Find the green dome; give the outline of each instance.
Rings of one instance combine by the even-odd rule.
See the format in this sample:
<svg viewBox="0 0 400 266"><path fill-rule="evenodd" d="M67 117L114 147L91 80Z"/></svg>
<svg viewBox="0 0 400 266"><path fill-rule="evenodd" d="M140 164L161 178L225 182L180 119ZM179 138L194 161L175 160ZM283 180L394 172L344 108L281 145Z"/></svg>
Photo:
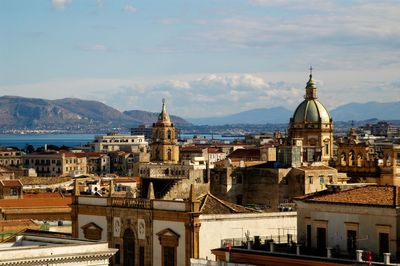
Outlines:
<svg viewBox="0 0 400 266"><path fill-rule="evenodd" d="M296 123L329 123L331 119L329 114L325 107L316 99L306 99L298 106L294 113L293 117L293 121Z"/></svg>

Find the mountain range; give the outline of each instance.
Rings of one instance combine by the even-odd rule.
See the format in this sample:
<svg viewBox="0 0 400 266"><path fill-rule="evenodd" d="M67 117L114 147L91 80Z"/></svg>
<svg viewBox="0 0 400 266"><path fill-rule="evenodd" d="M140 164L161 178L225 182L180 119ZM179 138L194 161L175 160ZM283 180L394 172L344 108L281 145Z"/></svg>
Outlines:
<svg viewBox="0 0 400 266"><path fill-rule="evenodd" d="M158 113L147 112L135 110L122 112L109 106L97 101L84 100L73 98L69 98L54 100L49 100L34 98L28 98L12 96L4 96L0 98L0 128L6 128L33 129L38 128L42 129L57 128L101 128L124 127L128 128L142 124L150 124L156 121L158 117ZM178 125L187 125L188 123L182 118L175 116L171 116L171 120Z"/></svg>
<svg viewBox="0 0 400 266"><path fill-rule="evenodd" d="M92 130L102 129L107 130L111 128L128 128L143 124L151 124L157 120L158 112L149 112L138 110L131 110L122 112L98 101L83 100L74 98L69 98L54 100L50 100L34 98L28 98L12 96L2 96L0 99L0 129L55 129L53 128ZM293 114L293 110L290 110L284 107L274 107L272 108L260 108L220 117L212 117L184 119L180 117L171 115L171 120L178 126L203 125L250 124L268 124L287 123ZM340 106L330 111L332 117L334 121L349 121L353 120L357 121L375 118L381 120L400 120L400 102L379 103L377 102L368 102L366 103L351 103Z"/></svg>
<svg viewBox="0 0 400 266"><path fill-rule="evenodd" d="M293 114L295 110L290 110L284 107L275 107L271 108L259 108L233 114L225 116L217 117L191 118L185 119L194 124L201 125L212 125L235 124L265 124L288 123L290 118ZM386 120L400 120L400 102L389 102L387 103L371 102L365 103L349 103L338 107L330 111L331 116L334 122L337 121L358 121L371 119Z"/></svg>

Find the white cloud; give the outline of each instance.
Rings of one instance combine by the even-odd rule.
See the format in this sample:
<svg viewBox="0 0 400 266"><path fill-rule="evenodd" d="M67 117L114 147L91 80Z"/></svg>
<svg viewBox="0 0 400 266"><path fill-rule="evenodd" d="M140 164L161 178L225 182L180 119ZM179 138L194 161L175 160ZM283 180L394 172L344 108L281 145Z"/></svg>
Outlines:
<svg viewBox="0 0 400 266"><path fill-rule="evenodd" d="M400 41L400 2L392 1L340 1L300 0L252 0L249 9L260 9L260 15L251 16L244 12L237 12L229 16L223 16L219 19L209 20L194 31L188 31L179 37L181 42L186 44L174 52L188 51L193 52L222 52L237 55L249 54L255 56L263 57L267 61L285 68L287 70L312 63L323 66L327 69L336 69L340 68L351 69L375 67L388 64L399 64L399 60L392 60L400 58L399 45ZM261 15L263 10L265 8L265 15Z"/></svg>
<svg viewBox="0 0 400 266"><path fill-rule="evenodd" d="M132 5L128 4L123 8L124 11L129 13L133 13L137 12L137 8Z"/></svg>
<svg viewBox="0 0 400 266"><path fill-rule="evenodd" d="M14 95L26 97L37 97L48 98L50 94L52 99L70 97L74 97L101 101L122 111L137 109L155 112L159 111L161 99L166 97L170 113L186 117L200 117L226 115L255 108L268 108L278 106L284 106L293 110L303 99L305 86L308 78L305 72L290 72L272 73L245 74L219 73L220 74L195 75L176 77L168 77L158 80L152 78L146 79L97 79L91 78L71 80L56 80L34 84L14 85L1 85L0 90L0 95ZM351 102L359 102L378 101L383 102L400 101L398 72L396 68L377 71L324 71L316 70L314 75L317 80L318 96L326 107L330 110L339 105Z"/></svg>
<svg viewBox="0 0 400 266"><path fill-rule="evenodd" d="M61 10L65 8L66 6L67 5L71 3L73 1L71 0L51 0L51 3L54 8L58 10Z"/></svg>
<svg viewBox="0 0 400 266"><path fill-rule="evenodd" d="M84 45L80 47L83 50L88 51L99 52L103 52L110 51L110 50L106 45L98 43L99 44L88 45Z"/></svg>

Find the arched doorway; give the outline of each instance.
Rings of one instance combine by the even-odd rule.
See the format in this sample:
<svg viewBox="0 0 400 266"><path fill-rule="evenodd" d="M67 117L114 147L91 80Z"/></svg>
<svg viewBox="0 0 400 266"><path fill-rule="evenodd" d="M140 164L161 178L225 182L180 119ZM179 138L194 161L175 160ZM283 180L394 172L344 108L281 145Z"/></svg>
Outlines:
<svg viewBox="0 0 400 266"><path fill-rule="evenodd" d="M134 266L135 264L135 247L134 234L132 230L128 228L129 229L125 230L123 237L123 265L126 266Z"/></svg>

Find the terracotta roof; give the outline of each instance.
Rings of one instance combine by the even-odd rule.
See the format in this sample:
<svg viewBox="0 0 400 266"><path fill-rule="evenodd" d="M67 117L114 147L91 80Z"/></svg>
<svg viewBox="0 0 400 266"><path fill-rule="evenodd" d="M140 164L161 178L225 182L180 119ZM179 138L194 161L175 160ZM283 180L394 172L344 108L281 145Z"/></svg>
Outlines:
<svg viewBox="0 0 400 266"><path fill-rule="evenodd" d="M69 206L72 202L72 201L71 197L67 197L63 198L55 198L50 200L47 198L34 198L12 199L1 199L0 202L0 208L16 208L14 207L22 208L43 207L69 207Z"/></svg>
<svg viewBox="0 0 400 266"><path fill-rule="evenodd" d="M247 149L237 149L228 155L227 157L232 159L237 158L249 160L260 160L260 151L259 149L249 148Z"/></svg>
<svg viewBox="0 0 400 266"><path fill-rule="evenodd" d="M202 149L204 148L193 146L184 146L186 147L181 147L180 150L182 152L202 152Z"/></svg>
<svg viewBox="0 0 400 266"><path fill-rule="evenodd" d="M226 201L220 199L208 192L208 193L199 197L198 200L200 200L200 212L203 214L223 214L244 213L254 213L258 211L249 208Z"/></svg>
<svg viewBox="0 0 400 266"><path fill-rule="evenodd" d="M18 219L16 220L0 220L0 225L1 227L6 226L34 226L36 225L32 220L28 219Z"/></svg>
<svg viewBox="0 0 400 266"><path fill-rule="evenodd" d="M6 152L19 151L19 150L9 147L0 147L0 152Z"/></svg>
<svg viewBox="0 0 400 266"><path fill-rule="evenodd" d="M50 199L57 198L64 198L64 197L61 193L57 192L40 192L38 193L25 193L23 194L23 198L36 199L47 199L52 198Z"/></svg>
<svg viewBox="0 0 400 266"><path fill-rule="evenodd" d="M15 179L11 180L1 180L0 183L1 183L3 187L22 187L22 183L18 179Z"/></svg>
<svg viewBox="0 0 400 266"><path fill-rule="evenodd" d="M208 153L214 153L218 154L221 153L225 153L219 150L220 149L210 147L209 149L208 147Z"/></svg>
<svg viewBox="0 0 400 266"><path fill-rule="evenodd" d="M114 178L114 183L127 183L138 182L139 179L140 181L140 177L119 177L115 179Z"/></svg>
<svg viewBox="0 0 400 266"><path fill-rule="evenodd" d="M96 157L105 156L106 154L107 153L95 152L84 152L80 153L75 153L78 154L79 154L86 157Z"/></svg>
<svg viewBox="0 0 400 266"><path fill-rule="evenodd" d="M360 187L349 190L336 192L321 191L313 194L299 197L294 199L307 202L324 203L346 204L365 205L386 206L395 207L400 205L400 194L396 186L382 186L372 185L370 186Z"/></svg>
<svg viewBox="0 0 400 266"><path fill-rule="evenodd" d="M47 185L63 183L68 181L72 181L70 177L45 177L47 178L39 177L30 177L24 176L26 177L20 177L21 182L25 185Z"/></svg>

